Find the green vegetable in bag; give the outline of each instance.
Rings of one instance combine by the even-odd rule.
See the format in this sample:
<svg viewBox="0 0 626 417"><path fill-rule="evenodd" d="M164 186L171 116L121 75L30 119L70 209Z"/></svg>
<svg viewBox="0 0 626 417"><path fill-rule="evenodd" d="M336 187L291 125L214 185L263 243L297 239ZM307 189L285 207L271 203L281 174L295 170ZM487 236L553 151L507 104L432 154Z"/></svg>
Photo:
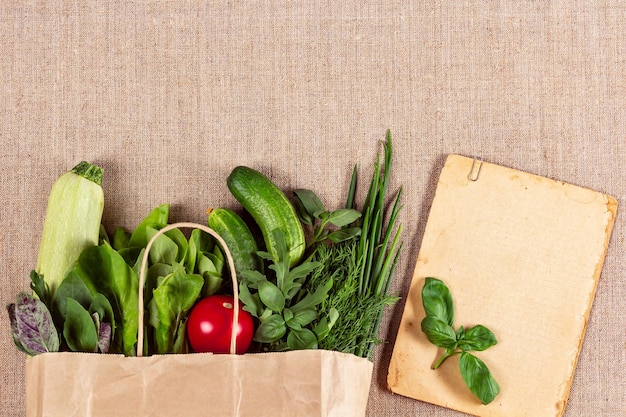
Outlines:
<svg viewBox="0 0 626 417"><path fill-rule="evenodd" d="M55 291L83 249L97 245L99 241L101 221L104 205L104 195L101 184L104 169L86 162L81 162L70 171L60 176L55 182L50 192L47 206L37 263L36 271L43 277L49 288L50 295L53 295Z"/></svg>

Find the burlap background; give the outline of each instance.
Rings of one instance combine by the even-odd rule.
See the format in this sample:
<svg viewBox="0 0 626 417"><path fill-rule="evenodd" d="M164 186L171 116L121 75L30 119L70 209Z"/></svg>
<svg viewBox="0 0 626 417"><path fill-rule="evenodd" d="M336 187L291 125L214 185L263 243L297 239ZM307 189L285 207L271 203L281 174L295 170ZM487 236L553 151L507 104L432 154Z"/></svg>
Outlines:
<svg viewBox="0 0 626 417"><path fill-rule="evenodd" d="M155 206L166 201L173 205L173 221L204 221L206 207L235 204L224 183L232 166L243 163L263 170L284 188L306 187L315 189L330 208L342 205L352 164L357 163L367 176L387 129L391 129L396 147L392 187L404 186L404 250L395 279L395 289L406 294L439 170L447 153L463 154L602 191L617 197L621 205L589 323L567 409L566 416L626 416L626 261L625 257L626 155L626 5L621 1L422 1L273 2L69 1L5 1L0 7L0 133L1 137L0 296L3 306L28 285L28 274L35 262L48 192L55 177L83 158L105 166L105 225L132 227ZM368 416L455 416L459 413L389 394L385 387L386 371L392 345L378 349ZM2 416L23 416L24 356L13 349L6 312L0 315L0 407ZM403 303L386 315L382 333L393 342Z"/></svg>

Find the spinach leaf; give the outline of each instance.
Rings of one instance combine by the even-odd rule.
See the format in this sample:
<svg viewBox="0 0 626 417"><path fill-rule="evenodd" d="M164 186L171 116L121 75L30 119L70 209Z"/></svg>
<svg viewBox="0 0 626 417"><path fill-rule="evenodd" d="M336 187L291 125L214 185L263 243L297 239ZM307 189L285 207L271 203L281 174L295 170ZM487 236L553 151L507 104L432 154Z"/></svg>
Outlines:
<svg viewBox="0 0 626 417"><path fill-rule="evenodd" d="M99 331L100 333L104 331L106 332L106 329L102 330L102 325L106 325L111 328L107 331L110 333L109 339L113 339L115 332L115 319L112 305L109 301L104 295L99 293L95 294L91 303L89 307L89 311L91 315L97 314L98 319L101 323Z"/></svg>
<svg viewBox="0 0 626 417"><path fill-rule="evenodd" d="M320 219L325 222L329 223L335 226L340 227L346 226L352 223L361 217L361 213L353 209L338 209L331 212L320 213Z"/></svg>
<svg viewBox="0 0 626 417"><path fill-rule="evenodd" d="M137 247L144 248L147 244L149 240L147 228L159 229L168 224L170 208L168 204L164 204L153 209L149 215L145 217L132 233L128 242L128 247Z"/></svg>
<svg viewBox="0 0 626 417"><path fill-rule="evenodd" d="M68 297L66 305L66 317L64 322L63 333L64 338L70 350L77 352L97 352L98 346L98 333L96 326L92 317L86 309L77 301Z"/></svg>
<svg viewBox="0 0 626 417"><path fill-rule="evenodd" d="M194 229L191 233L188 242L188 248L186 264L187 271L190 273L199 272L196 266L198 259L200 253L207 253L213 250L215 245L214 242L209 234L200 229Z"/></svg>
<svg viewBox="0 0 626 417"><path fill-rule="evenodd" d="M155 329L154 338L155 336L156 353L181 353L182 344L177 342L182 323L187 313L200 295L204 284L204 279L196 274L186 274L183 268L179 266L174 272L166 277L153 292L153 298L149 305L150 313L150 323ZM173 350L176 344L179 351Z"/></svg>
<svg viewBox="0 0 626 417"><path fill-rule="evenodd" d="M131 235L129 231L119 227L114 230L113 236L112 247L118 251L128 247Z"/></svg>
<svg viewBox="0 0 626 417"><path fill-rule="evenodd" d="M317 195L312 190L302 189L298 189L294 190L295 198L294 202L298 213L303 223L307 225L313 225L313 218L318 218L325 210L323 204Z"/></svg>
<svg viewBox="0 0 626 417"><path fill-rule="evenodd" d="M153 242L149 255L150 262L154 264L156 263L172 264L178 260L179 245L165 233L161 235ZM146 233L148 240L152 238L158 231L158 230L149 226L146 229Z"/></svg>
<svg viewBox="0 0 626 417"><path fill-rule="evenodd" d="M92 294L101 293L110 301L114 315L116 326L120 331L116 331L116 338L121 338L120 343L124 354L128 356L135 356L138 330L138 276L121 255L106 242L101 245L85 249L79 257L73 270L84 282L90 290Z"/></svg>
<svg viewBox="0 0 626 417"><path fill-rule="evenodd" d="M59 285L53 296L53 308L52 312L56 322L60 329L66 317L66 307L69 299L75 300L77 302L84 308L88 308L92 301L92 295L89 289L80 277L72 270L71 270Z"/></svg>

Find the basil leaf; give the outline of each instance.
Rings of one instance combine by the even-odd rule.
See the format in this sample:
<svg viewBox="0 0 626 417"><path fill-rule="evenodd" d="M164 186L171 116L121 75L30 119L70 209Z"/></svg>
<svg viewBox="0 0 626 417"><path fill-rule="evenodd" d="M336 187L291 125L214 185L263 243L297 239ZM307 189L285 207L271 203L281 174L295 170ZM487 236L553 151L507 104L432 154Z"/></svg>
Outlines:
<svg viewBox="0 0 626 417"><path fill-rule="evenodd" d="M282 312L285 306L285 298L283 294L279 288L274 284L266 280L264 280L259 284L258 291L259 296L264 305L272 310L278 313Z"/></svg>
<svg viewBox="0 0 626 417"><path fill-rule="evenodd" d="M451 294L447 286L440 280L435 278L427 277L425 284L422 290L422 303L427 316L432 316L438 318L451 326L454 324L454 308Z"/></svg>
<svg viewBox="0 0 626 417"><path fill-rule="evenodd" d="M500 386L493 377L484 362L470 353L464 352L460 355L459 365L460 371L463 378L470 391L480 399L483 404L488 404L500 393Z"/></svg>
<svg viewBox="0 0 626 417"><path fill-rule="evenodd" d="M317 311L314 309L305 309L294 314L290 321L297 323L301 326L305 326L309 324L313 321L318 317Z"/></svg>
<svg viewBox="0 0 626 417"><path fill-rule="evenodd" d="M282 316L277 314L274 314L261 321L256 331L253 339L258 342L263 343L272 343L283 337L287 332L286 324Z"/></svg>
<svg viewBox="0 0 626 417"><path fill-rule="evenodd" d="M362 216L359 211L352 209L339 209L329 213L324 220L338 227L342 227L348 225L352 223Z"/></svg>
<svg viewBox="0 0 626 417"><path fill-rule="evenodd" d="M327 297L328 293L332 287L333 283L333 279L329 279L324 283L320 284L313 293L309 293L296 304L290 307L291 311L295 314L299 313L299 312L309 308L314 307L323 302Z"/></svg>
<svg viewBox="0 0 626 417"><path fill-rule="evenodd" d="M309 214L300 199L296 197L293 201L293 205L297 215L300 221L303 225L313 226L315 221L311 214Z"/></svg>
<svg viewBox="0 0 626 417"><path fill-rule="evenodd" d="M294 314L289 308L285 308L282 313L283 318L287 324L294 318Z"/></svg>
<svg viewBox="0 0 626 417"><path fill-rule="evenodd" d="M66 304L66 317L64 322L63 333L64 338L70 350L77 352L97 352L98 344L98 334L96 330L96 326L92 317L86 309L76 300L69 298Z"/></svg>
<svg viewBox="0 0 626 417"><path fill-rule="evenodd" d="M242 282L239 286L239 297L240 301L244 304L243 309L258 318L263 310L263 306L259 297L258 293L252 294L247 286Z"/></svg>
<svg viewBox="0 0 626 417"><path fill-rule="evenodd" d="M290 349L294 350L305 349L317 349L318 345L316 335L312 331L308 329L303 328L298 330L291 330L287 337L287 345Z"/></svg>
<svg viewBox="0 0 626 417"><path fill-rule="evenodd" d="M7 306L13 337L16 347L20 350L32 356L46 352L55 352L59 350L60 342L60 338L49 311L42 301L25 292L18 294L16 302Z"/></svg>
<svg viewBox="0 0 626 417"><path fill-rule="evenodd" d="M333 243L339 243L353 238L360 235L362 230L360 227L351 227L349 228L345 228L334 231L330 233L325 237Z"/></svg>
<svg viewBox="0 0 626 417"><path fill-rule="evenodd" d="M457 329L456 334L457 341L459 341L459 343L465 339L465 330L464 326L461 326Z"/></svg>
<svg viewBox="0 0 626 417"><path fill-rule="evenodd" d="M433 316L426 316L421 323L421 328L430 342L436 346L443 348L452 350L456 348L457 340L455 331L449 324L438 318Z"/></svg>
<svg viewBox="0 0 626 417"><path fill-rule="evenodd" d="M316 194L313 191L305 189L296 189L294 192L296 199L295 201L300 203L301 207L303 210L302 214L304 214L306 219L311 220L311 223L305 223L311 226L312 222L312 218L318 218L320 213L324 211L324 207L323 204Z"/></svg>
<svg viewBox="0 0 626 417"><path fill-rule="evenodd" d="M496 344L497 342L495 335L487 328L481 324L468 329L464 333L464 339L458 343L459 348L465 351L482 351Z"/></svg>

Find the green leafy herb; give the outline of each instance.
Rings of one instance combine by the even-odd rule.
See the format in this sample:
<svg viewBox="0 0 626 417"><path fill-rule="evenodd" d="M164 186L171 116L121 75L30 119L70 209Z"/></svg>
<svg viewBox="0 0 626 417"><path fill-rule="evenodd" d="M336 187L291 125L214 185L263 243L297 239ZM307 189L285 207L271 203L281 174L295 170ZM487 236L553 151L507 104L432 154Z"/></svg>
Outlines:
<svg viewBox="0 0 626 417"><path fill-rule="evenodd" d="M43 302L28 293L20 293L17 297L16 302L8 305L7 310L9 315L14 343L19 350L29 355L36 355L41 353L58 351L60 346L60 340L59 335L52 319L51 313Z"/></svg>
<svg viewBox="0 0 626 417"><path fill-rule="evenodd" d="M422 292L422 302L426 315L421 324L421 329L432 344L445 350L442 355L433 366L435 370L448 358L455 355L460 355L459 362L459 367L462 377L470 391L479 398L483 404L488 404L500 393L500 387L483 361L470 353L470 351L483 351L497 343L496 337L489 329L482 325L477 325L467 329L462 326L455 331L453 327L454 323L454 311L452 297L449 289L441 280L427 276Z"/></svg>
<svg viewBox="0 0 626 417"><path fill-rule="evenodd" d="M387 213L387 196L392 163L393 149L390 132L387 131L387 140L383 142L384 154L384 162L382 166L379 158L375 165L367 196L362 210L364 214L360 221L362 232L357 257L363 260L362 268L359 280L359 291L361 295L372 294L379 297L388 294L392 276L403 244L399 240L403 228L401 224L397 224L397 218L402 207L400 201L402 194L402 187L399 188L389 213ZM372 327L367 338L371 339L376 337L384 309L380 309L376 323ZM375 343L370 343L368 349L356 353L360 356L371 357ZM352 179L349 195L356 195L351 189L356 187L356 178ZM348 206L353 207L356 203L348 201Z"/></svg>
<svg viewBox="0 0 626 417"><path fill-rule="evenodd" d="M382 342L377 337L384 309L397 302L398 298L389 295L390 284L402 245L399 240L403 226L396 223L400 207L401 187L398 192L392 206L388 207L387 197L392 160L391 134L387 131L387 140L384 144L384 164L377 160L362 211L357 211L355 199L358 173L356 165L353 170L345 209L330 211L326 210L318 197L308 190L296 190L296 205L303 224L314 225L312 242L313 250L312 258L324 266L315 271L309 283L313 287L332 279L333 287L329 290L328 299L320 306L319 318L315 328L318 335L323 335L322 348L350 353L363 357L371 358L375 346ZM339 228L328 232L328 223Z"/></svg>
<svg viewBox="0 0 626 417"><path fill-rule="evenodd" d="M36 294L40 301L42 301L49 309L52 303L50 290L48 285L46 281L44 280L42 275L38 273L33 269L30 274L31 282L30 287L34 294Z"/></svg>
<svg viewBox="0 0 626 417"><path fill-rule="evenodd" d="M332 285L332 280L320 283L310 291L303 289L303 284L308 275L322 265L318 262L306 261L290 269L290 256L282 229L275 229L273 232L277 255L274 259L269 253L261 251L257 254L263 259L270 260L269 270L274 273L265 275L258 271L248 270L242 272L240 286L240 298L246 310L259 319L259 325L254 336L255 341L266 345L266 349L275 351L317 348L320 339L313 329L313 323L318 317L317 307L325 300Z"/></svg>
<svg viewBox="0 0 626 417"><path fill-rule="evenodd" d="M361 355L368 358L371 353L371 347L379 343L376 332L372 330L379 322L380 311L396 302L399 298L385 294L378 295L371 293L363 295L359 293L358 286L362 262L357 256L359 241L354 239L337 244L331 245L322 244L317 247L312 258L321 263L322 267L314 271L309 280L308 286L314 287L323 282L332 281L333 285L328 294L328 298L318 307L319 317L314 329L320 340L319 347L323 349Z"/></svg>
<svg viewBox="0 0 626 417"><path fill-rule="evenodd" d="M319 197L313 191L304 189L298 189L294 191L295 196L294 205L302 223L313 228L312 238L307 243L308 247L327 239L332 242L336 243L351 239L357 236L361 233L361 227L346 227L354 222L361 217L361 213L356 210L347 208L330 211L326 211ZM336 230L332 230L330 226L335 226Z"/></svg>

